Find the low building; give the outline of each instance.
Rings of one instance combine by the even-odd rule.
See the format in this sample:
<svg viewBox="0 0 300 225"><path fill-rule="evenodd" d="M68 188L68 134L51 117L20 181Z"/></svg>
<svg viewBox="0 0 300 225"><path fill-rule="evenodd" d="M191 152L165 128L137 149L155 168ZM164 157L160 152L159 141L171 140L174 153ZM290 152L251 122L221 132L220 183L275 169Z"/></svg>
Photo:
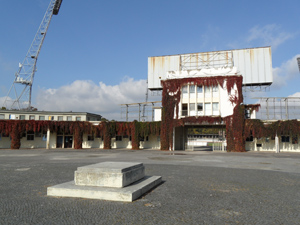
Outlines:
<svg viewBox="0 0 300 225"><path fill-rule="evenodd" d="M17 139L21 140L18 148L44 148L48 149L59 148L79 148L75 146L77 139L80 139L80 148L104 148L104 142L105 136L104 132L99 132L102 128L101 119L101 115L85 112L65 112L43 111L28 111L6 110L0 110L0 148L5 149L13 148L13 142ZM109 138L110 143L108 148L132 148L132 144L131 135L112 133ZM153 149L160 149L160 143L159 136L155 135L150 135L143 137L139 137L139 148L142 149L148 148ZM115 123L106 122L103 124L113 124L112 126L116 127ZM78 128L80 131L78 135L74 130ZM16 133L13 132L15 128Z"/></svg>

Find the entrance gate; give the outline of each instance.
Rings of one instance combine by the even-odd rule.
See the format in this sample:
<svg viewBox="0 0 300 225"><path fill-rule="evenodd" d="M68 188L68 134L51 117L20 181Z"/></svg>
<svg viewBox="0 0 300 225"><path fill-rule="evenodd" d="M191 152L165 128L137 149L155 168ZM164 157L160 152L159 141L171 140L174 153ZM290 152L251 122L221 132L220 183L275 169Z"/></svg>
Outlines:
<svg viewBox="0 0 300 225"><path fill-rule="evenodd" d="M226 151L226 147L225 128L224 126L216 125L204 126L206 125L188 125L190 126L180 127L175 129L175 140L174 144L175 150L203 151Z"/></svg>

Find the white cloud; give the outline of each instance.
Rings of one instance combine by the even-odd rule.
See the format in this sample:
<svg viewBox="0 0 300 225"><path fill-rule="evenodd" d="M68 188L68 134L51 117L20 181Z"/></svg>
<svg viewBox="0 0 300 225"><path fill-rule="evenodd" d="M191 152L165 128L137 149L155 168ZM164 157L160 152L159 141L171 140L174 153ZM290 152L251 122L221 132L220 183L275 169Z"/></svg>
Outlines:
<svg viewBox="0 0 300 225"><path fill-rule="evenodd" d="M120 104L143 102L145 101L145 94L147 86L146 80L136 80L126 77L120 84L112 86L113 85L107 85L101 82L98 85L91 81L85 80L77 80L70 84L60 87L57 89L39 89L35 106L39 110L78 111L98 113L106 118L119 120L120 116L121 108Z"/></svg>
<svg viewBox="0 0 300 225"><path fill-rule="evenodd" d="M6 97L0 97L0 109L3 105Z"/></svg>
<svg viewBox="0 0 300 225"><path fill-rule="evenodd" d="M280 26L275 24L269 24L262 27L260 26L256 26L250 29L249 31L249 35L247 39L248 44L249 43L255 41L261 41L263 45L273 46L271 48L275 49L280 45L286 41L294 36L293 34L282 31Z"/></svg>
<svg viewBox="0 0 300 225"><path fill-rule="evenodd" d="M300 99L300 92L297 92L293 94L288 96L289 97L299 97Z"/></svg>
<svg viewBox="0 0 300 225"><path fill-rule="evenodd" d="M296 77L297 76L299 76L299 71L297 63L297 57L300 57L300 55L297 55L285 62L279 67L277 67L273 68L273 81L272 88L279 88L286 85L288 80L290 80Z"/></svg>

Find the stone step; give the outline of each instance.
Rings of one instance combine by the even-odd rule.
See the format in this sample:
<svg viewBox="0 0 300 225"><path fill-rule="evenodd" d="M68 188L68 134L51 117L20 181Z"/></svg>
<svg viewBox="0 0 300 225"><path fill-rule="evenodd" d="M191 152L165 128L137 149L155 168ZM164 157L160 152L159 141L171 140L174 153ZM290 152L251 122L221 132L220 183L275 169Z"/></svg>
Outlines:
<svg viewBox="0 0 300 225"><path fill-rule="evenodd" d="M144 178L134 183L129 186L121 188L105 187L80 186L76 185L74 181L69 182L53 186L47 188L47 196L66 197L75 197L93 199L97 199L114 201L118 201L131 202L135 200L158 185L162 182L161 176L145 176Z"/></svg>
<svg viewBox="0 0 300 225"><path fill-rule="evenodd" d="M125 187L141 179L145 176L145 168L143 163L119 162L104 162L101 163L80 167L77 168L77 172L76 170L74 176L75 185L84 186L107 187L113 187L120 188Z"/></svg>

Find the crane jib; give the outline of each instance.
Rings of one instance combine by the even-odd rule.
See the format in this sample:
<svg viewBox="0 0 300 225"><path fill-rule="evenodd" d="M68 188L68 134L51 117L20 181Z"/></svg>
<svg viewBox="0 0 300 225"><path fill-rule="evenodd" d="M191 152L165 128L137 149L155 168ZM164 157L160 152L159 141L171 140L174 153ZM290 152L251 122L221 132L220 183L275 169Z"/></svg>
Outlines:
<svg viewBox="0 0 300 225"><path fill-rule="evenodd" d="M58 14L62 1L63 0L56 0L53 10L53 14L56 15Z"/></svg>

